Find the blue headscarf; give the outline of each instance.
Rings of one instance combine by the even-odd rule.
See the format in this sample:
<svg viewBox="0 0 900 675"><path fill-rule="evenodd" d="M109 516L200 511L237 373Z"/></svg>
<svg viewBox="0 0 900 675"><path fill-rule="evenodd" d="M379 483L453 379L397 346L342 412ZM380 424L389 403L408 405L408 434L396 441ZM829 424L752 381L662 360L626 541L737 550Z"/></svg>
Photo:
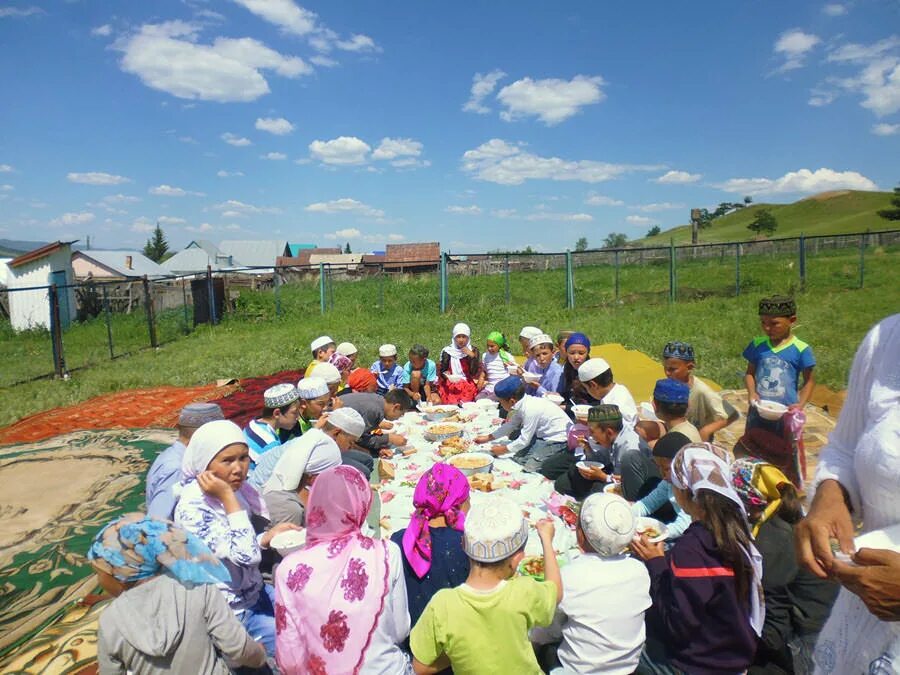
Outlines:
<svg viewBox="0 0 900 675"><path fill-rule="evenodd" d="M96 535L88 553L88 558L96 569L108 573L121 582L128 583L144 580L165 572L182 582L191 584L226 583L230 581L230 576L226 568L201 540L169 521L159 519L132 512L108 524Z"/></svg>
<svg viewBox="0 0 900 675"><path fill-rule="evenodd" d="M590 352L591 344L590 339L583 333L575 332L565 341L564 347L567 351L571 345L583 345Z"/></svg>

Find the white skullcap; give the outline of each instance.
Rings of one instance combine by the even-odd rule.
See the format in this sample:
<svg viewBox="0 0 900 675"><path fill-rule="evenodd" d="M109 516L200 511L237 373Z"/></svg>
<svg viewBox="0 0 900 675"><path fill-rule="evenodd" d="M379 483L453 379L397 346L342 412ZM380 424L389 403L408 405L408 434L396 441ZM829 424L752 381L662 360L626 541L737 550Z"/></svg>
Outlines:
<svg viewBox="0 0 900 675"><path fill-rule="evenodd" d="M503 560L513 555L523 547L528 538L528 522L524 517L521 508L514 502L505 497L492 496L473 504L465 519L463 544L466 554L473 560L489 563Z"/></svg>
<svg viewBox="0 0 900 675"><path fill-rule="evenodd" d="M395 345L391 344L383 344L379 349L379 357L389 357L397 355L397 349Z"/></svg>
<svg viewBox="0 0 900 675"><path fill-rule="evenodd" d="M298 382L297 387L298 392L301 398L305 400L313 400L330 393L327 382L319 376L314 376L304 378Z"/></svg>
<svg viewBox="0 0 900 675"><path fill-rule="evenodd" d="M336 348L336 352L345 356L352 356L358 352L357 348L351 343L347 342L343 342L338 344Z"/></svg>
<svg viewBox="0 0 900 675"><path fill-rule="evenodd" d="M529 349L532 349L542 344L547 344L554 345L555 343L553 339L549 335L542 333L530 338L529 345Z"/></svg>
<svg viewBox="0 0 900 675"><path fill-rule="evenodd" d="M609 365L603 358L591 358L584 362L578 369L578 377L581 382L589 382L610 369Z"/></svg>
<svg viewBox="0 0 900 675"><path fill-rule="evenodd" d="M349 435L358 438L366 431L366 425L364 420L359 412L351 408L345 406L330 413L327 418L327 422L347 433Z"/></svg>
<svg viewBox="0 0 900 675"><path fill-rule="evenodd" d="M310 350L314 352L322 348L327 346L329 344L333 344L334 342L329 336L325 335L326 336L321 336L312 341L310 345Z"/></svg>
<svg viewBox="0 0 900 675"><path fill-rule="evenodd" d="M314 366L310 374L315 377L323 379L328 385L341 382L341 375L339 370L333 365L329 363L322 362L315 365Z"/></svg>
<svg viewBox="0 0 900 675"><path fill-rule="evenodd" d="M539 328L531 326L524 326L520 332L519 337L524 338L530 340L539 335L544 334Z"/></svg>
<svg viewBox="0 0 900 675"><path fill-rule="evenodd" d="M630 506L626 500L618 495L606 493L596 493L588 496L583 503L579 516L581 525L588 542L595 552L604 557L619 555L632 540L635 530L635 519Z"/></svg>
<svg viewBox="0 0 900 675"><path fill-rule="evenodd" d="M470 327L464 323L458 323L454 325L453 330L452 336L455 337L459 335L463 335L467 336L467 337L471 335Z"/></svg>
<svg viewBox="0 0 900 675"><path fill-rule="evenodd" d="M280 408L290 404L297 400L300 396L295 386L288 383L277 384L265 390L264 395L264 406L267 408Z"/></svg>

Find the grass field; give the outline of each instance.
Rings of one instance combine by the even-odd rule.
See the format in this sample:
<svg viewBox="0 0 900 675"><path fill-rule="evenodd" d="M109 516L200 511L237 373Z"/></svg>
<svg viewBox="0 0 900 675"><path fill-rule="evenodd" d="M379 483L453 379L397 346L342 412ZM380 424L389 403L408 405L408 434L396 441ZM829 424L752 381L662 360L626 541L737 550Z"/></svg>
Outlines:
<svg viewBox="0 0 900 675"><path fill-rule="evenodd" d="M890 207L891 192L840 191L831 195L825 193L789 204L770 204L760 203L716 219L711 227L700 232L700 241L706 243L751 240L755 234L746 228L755 218L760 209L769 209L777 219L779 225L773 237L793 237L802 234L813 235L845 234L858 232L894 229L897 224L880 218L876 211ZM672 237L676 244L691 243L691 230L689 224L662 232L656 236L638 240L640 245L667 245Z"/></svg>
<svg viewBox="0 0 900 675"><path fill-rule="evenodd" d="M479 345L489 330L499 329L514 337L522 325L535 324L553 333L562 328L583 329L596 343L617 342L653 355L671 338L692 341L698 353L700 373L727 387L740 387L744 364L739 355L750 338L759 332L755 308L761 294L796 291L800 310L797 334L812 345L818 359L817 380L835 389L844 389L854 350L870 325L900 308L898 249L868 251L865 289L858 289L858 252L829 252L808 258L807 290L800 292L794 256L743 258L740 297L734 297L734 259L728 258L678 262L679 303L668 305L668 269L666 264L623 266L620 272L620 303L614 299L612 266L583 267L575 269L576 309L566 310L564 271L524 272L511 274L511 303L506 306L504 275L450 278L450 310L443 316L438 311L438 279L432 275L384 281L382 306L377 278L334 283L334 308L321 315L317 281L281 287L281 316L276 315L274 292L242 292L235 309L218 327L201 326L184 337L184 313L178 309L164 314L157 325L162 347L149 351L145 317L140 313L112 318L116 354L132 353L110 360L103 317L68 328L64 335L67 364L73 371L70 381L39 380L10 386L14 382L52 371L50 340L46 332L17 334L0 325L0 425L40 410L78 402L102 393L163 384L197 385L228 377L245 377L305 366L309 362L308 343L323 332L358 345L362 363L371 363L381 342L394 342L403 353L413 342L423 342L436 354L449 340L450 327L459 320L468 322Z"/></svg>

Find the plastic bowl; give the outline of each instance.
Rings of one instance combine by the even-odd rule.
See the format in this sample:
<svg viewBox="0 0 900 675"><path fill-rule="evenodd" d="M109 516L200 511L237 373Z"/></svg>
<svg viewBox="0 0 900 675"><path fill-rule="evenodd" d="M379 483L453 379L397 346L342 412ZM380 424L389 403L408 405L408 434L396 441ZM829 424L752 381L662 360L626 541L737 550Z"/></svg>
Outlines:
<svg viewBox="0 0 900 675"><path fill-rule="evenodd" d="M306 529L302 530L291 530L280 533L272 538L270 542L270 546L276 549L281 556L285 557L291 552L304 547L306 540Z"/></svg>
<svg viewBox="0 0 900 675"><path fill-rule="evenodd" d="M451 373L446 373L445 377L446 377L447 381L451 383L457 383L463 381L465 378L465 376L457 374Z"/></svg>
<svg viewBox="0 0 900 675"><path fill-rule="evenodd" d="M445 461L457 469L466 476L470 476L479 473L486 473L491 472L493 463L493 457L484 453L473 453L469 452L451 456ZM463 466L470 463L473 466Z"/></svg>
<svg viewBox="0 0 900 675"><path fill-rule="evenodd" d="M541 381L542 375L536 373L524 372L521 377L526 383L537 384Z"/></svg>
<svg viewBox="0 0 900 675"><path fill-rule="evenodd" d="M517 366L507 366L507 371L510 376L517 376L519 372L519 366L515 365Z"/></svg>
<svg viewBox="0 0 900 675"><path fill-rule="evenodd" d="M766 420L772 421L776 421L781 419L788 409L786 405L773 401L765 400L761 400L756 403L756 407L761 417Z"/></svg>
<svg viewBox="0 0 900 675"><path fill-rule="evenodd" d="M668 529L666 525L657 519L646 517L635 517L635 533L638 534L643 532L649 528L653 528L659 532L659 535L648 539L651 543L657 543L666 539L669 535Z"/></svg>
<svg viewBox="0 0 900 675"><path fill-rule="evenodd" d="M580 404L572 406L572 411L576 419L580 421L586 422L588 419L589 413L591 406L586 404Z"/></svg>
<svg viewBox="0 0 900 675"><path fill-rule="evenodd" d="M558 405L564 403L564 398L560 395L556 393L546 393L543 398L552 402Z"/></svg>

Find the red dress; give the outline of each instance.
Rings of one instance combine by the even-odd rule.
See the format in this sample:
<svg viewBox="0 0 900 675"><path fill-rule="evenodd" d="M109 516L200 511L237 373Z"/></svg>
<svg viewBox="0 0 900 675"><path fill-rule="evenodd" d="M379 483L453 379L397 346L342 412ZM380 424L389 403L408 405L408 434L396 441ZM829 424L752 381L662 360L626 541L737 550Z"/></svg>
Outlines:
<svg viewBox="0 0 900 675"><path fill-rule="evenodd" d="M473 346L474 356L460 360L465 379L459 382L449 382L443 374L452 372L450 366L451 356L443 351L438 369L438 390L442 403L451 404L474 401L478 392L475 381L480 371L480 355L478 349Z"/></svg>

